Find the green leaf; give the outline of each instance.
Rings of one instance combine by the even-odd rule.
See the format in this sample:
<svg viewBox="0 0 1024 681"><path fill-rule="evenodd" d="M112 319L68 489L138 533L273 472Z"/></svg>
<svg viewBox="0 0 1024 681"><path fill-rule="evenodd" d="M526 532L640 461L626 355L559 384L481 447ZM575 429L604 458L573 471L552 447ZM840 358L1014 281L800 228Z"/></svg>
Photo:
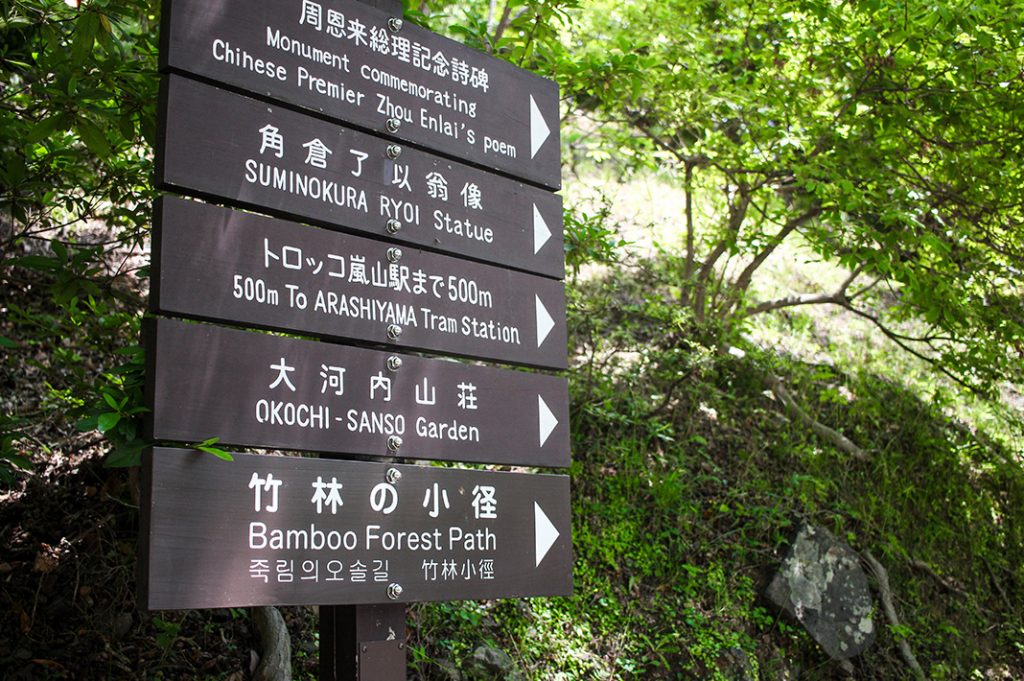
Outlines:
<svg viewBox="0 0 1024 681"><path fill-rule="evenodd" d="M62 112L51 116L40 121L35 124L25 137L26 143L35 144L49 137L59 130L66 130L68 123L68 116Z"/></svg>
<svg viewBox="0 0 1024 681"><path fill-rule="evenodd" d="M15 14L15 15L8 18L6 17L0 17L0 31L7 31L32 25L32 21L25 16Z"/></svg>
<svg viewBox="0 0 1024 681"><path fill-rule="evenodd" d="M105 433L112 429L117 425L121 418L120 413L114 412L107 412L99 415L97 422L97 430L102 433Z"/></svg>
<svg viewBox="0 0 1024 681"><path fill-rule="evenodd" d="M213 455L225 461L233 461L232 455L226 451L213 445L219 442L219 437L214 437L192 445L193 448Z"/></svg>
<svg viewBox="0 0 1024 681"><path fill-rule="evenodd" d="M66 262L68 258L67 247L62 242L55 240L51 240L50 246L57 260L62 262Z"/></svg>
<svg viewBox="0 0 1024 681"><path fill-rule="evenodd" d="M31 461L22 455L11 452L4 452L0 458L8 461L17 468L24 470L29 470L33 467Z"/></svg>
<svg viewBox="0 0 1024 681"><path fill-rule="evenodd" d="M10 185L17 185L21 183L25 176L26 171L26 167L24 159L20 155L14 154L9 156L8 164L5 175Z"/></svg>
<svg viewBox="0 0 1024 681"><path fill-rule="evenodd" d="M233 456L225 450L215 447L196 445L195 449L211 454L225 461L233 461Z"/></svg>
<svg viewBox="0 0 1024 681"><path fill-rule="evenodd" d="M132 467L141 465L141 453L148 443L135 443L118 447L112 450L103 462L103 466L116 468L123 467Z"/></svg>
<svg viewBox="0 0 1024 681"><path fill-rule="evenodd" d="M81 138L91 152L101 158L106 158L110 156L111 150L109 143L106 137L99 127L87 119L83 118L79 118L76 122L76 128Z"/></svg>
<svg viewBox="0 0 1024 681"><path fill-rule="evenodd" d="M121 407L112 395L108 393L103 393L103 399L110 407L116 411L120 411Z"/></svg>
<svg viewBox="0 0 1024 681"><path fill-rule="evenodd" d="M134 119L131 113L125 113L118 117L117 127L123 139L128 140L132 140L135 135L135 128Z"/></svg>
<svg viewBox="0 0 1024 681"><path fill-rule="evenodd" d="M98 416L90 416L80 420L76 424L76 428L81 432L86 432L96 430L98 426Z"/></svg>
<svg viewBox="0 0 1024 681"><path fill-rule="evenodd" d="M94 12L84 12L76 22L75 35L71 49L71 58L74 65L79 66L91 52L100 22L99 15Z"/></svg>
<svg viewBox="0 0 1024 681"><path fill-rule="evenodd" d="M0 335L0 347L12 349L19 347L18 343Z"/></svg>
<svg viewBox="0 0 1024 681"><path fill-rule="evenodd" d="M55 258L41 255L30 255L21 257L11 258L4 263L9 266L22 267L39 271L48 272L58 270L60 265Z"/></svg>

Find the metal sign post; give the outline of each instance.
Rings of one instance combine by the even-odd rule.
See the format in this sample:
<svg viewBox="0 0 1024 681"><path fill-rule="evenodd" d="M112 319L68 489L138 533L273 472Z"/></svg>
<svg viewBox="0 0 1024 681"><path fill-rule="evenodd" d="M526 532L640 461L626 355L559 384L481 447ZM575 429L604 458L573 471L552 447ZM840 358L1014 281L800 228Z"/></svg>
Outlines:
<svg viewBox="0 0 1024 681"><path fill-rule="evenodd" d="M319 681L398 681L406 679L406 606L402 604L377 604L356 606L319 606L320 668Z"/></svg>

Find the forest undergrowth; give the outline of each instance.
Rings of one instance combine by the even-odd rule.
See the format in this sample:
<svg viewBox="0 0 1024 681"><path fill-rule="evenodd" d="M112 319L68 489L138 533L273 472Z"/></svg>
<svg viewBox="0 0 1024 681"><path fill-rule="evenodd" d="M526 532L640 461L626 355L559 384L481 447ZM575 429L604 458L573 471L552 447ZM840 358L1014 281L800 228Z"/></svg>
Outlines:
<svg viewBox="0 0 1024 681"><path fill-rule="evenodd" d="M874 615L881 632L875 646L855 661L855 679L911 678L897 644L905 638L931 679L1024 679L1024 610L1021 606L1024 491L1018 421L1002 422L1001 438L950 416L956 394L935 389L930 400L905 382L906 360L891 358L888 373L810 362L750 342L728 354L713 349L719 328L696 328L675 303L672 282L679 263L663 257L570 287L574 361L572 376L575 596L565 599L437 605L420 608L417 638L422 678L433 678L431 660L460 661L483 637L515 654L532 679L826 679L846 676L799 626L761 596L801 520L825 526L862 554L870 550L887 568L901 622L888 627L880 610ZM813 418L840 432L871 455L870 463L855 461L793 419L769 388L768 376L779 376ZM797 333L816 321L795 315L784 321Z"/></svg>

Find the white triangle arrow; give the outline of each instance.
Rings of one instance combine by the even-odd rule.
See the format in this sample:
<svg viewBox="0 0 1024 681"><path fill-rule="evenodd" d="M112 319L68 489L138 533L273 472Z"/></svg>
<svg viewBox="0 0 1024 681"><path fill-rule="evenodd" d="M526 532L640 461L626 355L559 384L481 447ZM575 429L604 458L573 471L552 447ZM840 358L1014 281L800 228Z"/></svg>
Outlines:
<svg viewBox="0 0 1024 681"><path fill-rule="evenodd" d="M535 526L536 568L540 564L560 534L543 511L539 505L535 501Z"/></svg>
<svg viewBox="0 0 1024 681"><path fill-rule="evenodd" d="M530 121L531 143L531 159L535 156L538 151L550 134L550 130L539 109L532 95L530 95Z"/></svg>
<svg viewBox="0 0 1024 681"><path fill-rule="evenodd" d="M554 321L542 303L539 297L535 293L536 309L537 333L537 347L540 347L550 332L554 325Z"/></svg>
<svg viewBox="0 0 1024 681"><path fill-rule="evenodd" d="M535 255L551 237L551 232L541 214L535 204L533 206L533 215L534 237Z"/></svg>
<svg viewBox="0 0 1024 681"><path fill-rule="evenodd" d="M539 427L540 445L542 448L552 432L554 428L558 425L558 421L545 402L538 394Z"/></svg>

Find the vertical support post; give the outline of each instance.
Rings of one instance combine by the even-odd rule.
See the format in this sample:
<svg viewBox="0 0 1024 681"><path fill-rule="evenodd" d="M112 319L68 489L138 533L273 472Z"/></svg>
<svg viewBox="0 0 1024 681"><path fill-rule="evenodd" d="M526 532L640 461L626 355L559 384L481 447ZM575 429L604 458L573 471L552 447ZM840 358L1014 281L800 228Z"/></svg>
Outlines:
<svg viewBox="0 0 1024 681"><path fill-rule="evenodd" d="M321 605L319 609L320 681L403 681L406 677L406 606L401 604L372 604L374 605L340 606ZM404 13L402 0L357 0L400 19Z"/></svg>
<svg viewBox="0 0 1024 681"><path fill-rule="evenodd" d="M403 681L406 677L406 607L402 604L374 604L354 606L320 606L320 681Z"/></svg>

